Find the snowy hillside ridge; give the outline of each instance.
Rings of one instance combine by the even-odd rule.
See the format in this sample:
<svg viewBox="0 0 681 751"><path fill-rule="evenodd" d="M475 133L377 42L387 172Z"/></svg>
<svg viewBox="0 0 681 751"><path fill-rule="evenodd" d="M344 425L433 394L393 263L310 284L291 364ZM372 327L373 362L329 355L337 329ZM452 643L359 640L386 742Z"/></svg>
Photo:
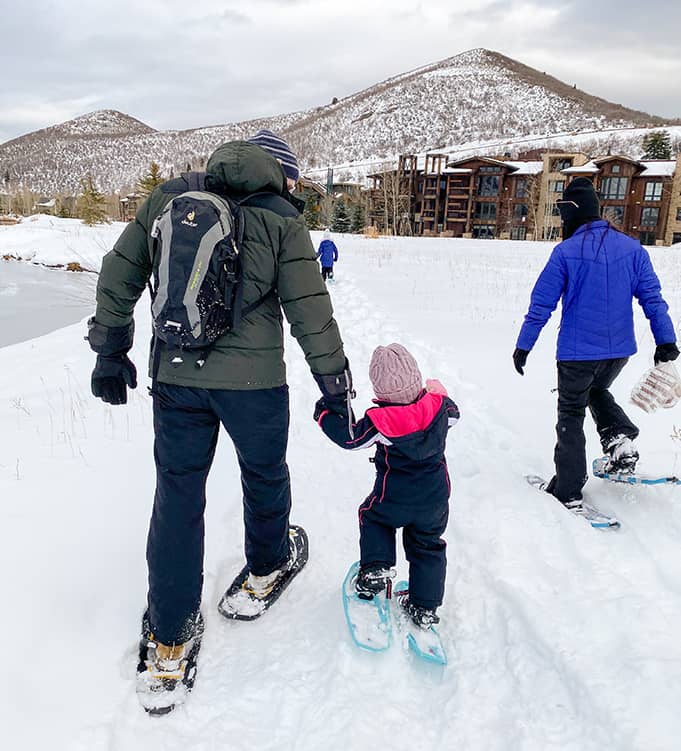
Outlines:
<svg viewBox="0 0 681 751"><path fill-rule="evenodd" d="M55 127L56 132L61 135L80 136L95 136L143 134L155 132L153 128L130 116L114 110L102 110L83 115Z"/></svg>
<svg viewBox="0 0 681 751"><path fill-rule="evenodd" d="M89 394L94 355L83 340L85 322L0 350L0 511L5 536L0 551L4 598L18 616L1 618L5 650L0 691L3 747L15 751L205 751L211 749L270 751L416 751L678 751L681 728L681 495L681 488L626 488L590 478L586 496L622 521L620 532L599 533L526 484L523 473L550 473L554 440L557 310L530 355L524 378L514 372L511 355L535 278L551 253L552 243L406 238L370 239L333 234L341 254L330 291L358 394L353 406L358 414L372 404L368 368L374 346L399 341L414 354L424 378L439 378L461 409L461 419L448 435L446 455L452 486L445 599L438 615L450 666L438 673L414 664L398 642L384 655L363 654L350 643L339 594L343 575L358 556L357 509L376 477L367 452L344 452L325 440L311 416L318 392L299 346L287 337L286 357L292 409L288 459L292 483L292 521L308 530L311 560L270 613L254 623L227 623L215 607L225 588L243 564L242 492L237 458L223 430L208 483L203 608L206 625L196 685L188 703L164 719L150 720L139 706L134 690L137 638L146 593L145 542L155 484L151 406L145 369L150 333L148 297L137 304L135 345L130 354L138 369L139 384L126 407L109 407ZM634 306L638 348L612 390L640 428L641 468L679 474L681 445L670 436L681 423L681 406L647 415L627 405L629 391L651 363L655 345L640 307ZM75 222L55 223L50 241L42 220L0 232L4 246L21 230L25 247L46 246L61 263L93 254L101 231ZM681 322L681 270L676 253L661 248L650 250L677 328ZM600 453L596 431L587 415L587 455ZM398 555L398 576L406 576L406 561Z"/></svg>
<svg viewBox="0 0 681 751"><path fill-rule="evenodd" d="M464 143L452 144L436 150L429 149L414 154L422 165L427 154L444 153L453 161L475 156L489 156L505 160L507 153L516 158L525 152L539 150L570 153L577 152L594 156L617 154L640 160L644 156L643 141L647 135L661 128L657 127L645 128L620 127L527 136L509 139L476 140ZM396 168L400 154L396 153L388 158L382 159L359 160L335 165L335 175L360 182L366 181L368 175ZM664 127L677 147L681 146L681 125L670 125ZM307 168L306 175L321 181L325 181L327 168Z"/></svg>
<svg viewBox="0 0 681 751"><path fill-rule="evenodd" d="M0 148L10 147L25 139L30 139L38 141L49 141L53 138L86 137L92 138L97 137L118 136L129 137L134 135L154 133L154 129L142 122L126 114L113 110L98 110L59 124L42 129L4 143Z"/></svg>
<svg viewBox="0 0 681 751"><path fill-rule="evenodd" d="M201 167L210 153L225 140L247 137L263 126L285 136L298 155L304 171L357 162L379 163L405 153L439 150L458 144L516 139L527 136L663 124L661 119L607 102L502 55L483 49L477 49L395 76L331 104L269 118L181 131L155 131L134 120L127 135L114 129L96 135L99 119L127 117L95 113L0 144L0 180L9 174L9 190L28 189L44 194L76 192L81 178L91 172L99 189L111 192L133 186L154 159L166 175L184 170L186 166ZM88 134L77 137L80 128Z"/></svg>

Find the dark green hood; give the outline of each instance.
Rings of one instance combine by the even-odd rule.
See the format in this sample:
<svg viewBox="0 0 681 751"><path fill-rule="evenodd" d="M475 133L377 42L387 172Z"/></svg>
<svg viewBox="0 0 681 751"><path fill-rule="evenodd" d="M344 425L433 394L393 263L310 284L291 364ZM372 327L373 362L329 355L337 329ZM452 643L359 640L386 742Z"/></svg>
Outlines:
<svg viewBox="0 0 681 751"><path fill-rule="evenodd" d="M208 160L206 171L206 186L218 192L249 194L262 191L274 192L283 196L286 190L286 179L282 167L275 158L259 146L243 141L233 141L224 144L217 148Z"/></svg>

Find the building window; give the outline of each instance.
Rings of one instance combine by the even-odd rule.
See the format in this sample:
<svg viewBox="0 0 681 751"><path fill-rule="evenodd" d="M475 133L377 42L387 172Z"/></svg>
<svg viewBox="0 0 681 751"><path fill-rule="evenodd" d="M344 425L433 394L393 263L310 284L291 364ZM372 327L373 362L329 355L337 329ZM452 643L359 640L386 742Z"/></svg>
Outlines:
<svg viewBox="0 0 681 751"><path fill-rule="evenodd" d="M497 176L486 175L477 177L477 194L480 196L497 196L499 192L499 177Z"/></svg>
<svg viewBox="0 0 681 751"><path fill-rule="evenodd" d="M676 209L676 221L681 221L681 207Z"/></svg>
<svg viewBox="0 0 681 751"><path fill-rule="evenodd" d="M565 188L565 180L550 180L549 183L549 191L556 193L562 193Z"/></svg>
<svg viewBox="0 0 681 751"><path fill-rule="evenodd" d="M551 204L551 210L550 214L555 217L560 216L560 212L559 208L557 204Z"/></svg>
<svg viewBox="0 0 681 751"><path fill-rule="evenodd" d="M486 202L475 202L474 219L482 219L490 221L496 221L497 213L497 207L496 203Z"/></svg>
<svg viewBox="0 0 681 751"><path fill-rule="evenodd" d="M655 245L656 240L656 236L655 232L648 232L644 231L639 233L639 238L641 245Z"/></svg>
<svg viewBox="0 0 681 751"><path fill-rule="evenodd" d="M621 171L621 165L617 164L613 164L611 167L611 173L614 174L619 174Z"/></svg>
<svg viewBox="0 0 681 751"><path fill-rule="evenodd" d="M480 173L486 173L499 174L500 170L498 167L492 166L482 166L478 169Z"/></svg>
<svg viewBox="0 0 681 751"><path fill-rule="evenodd" d="M480 239L494 239L496 229L495 225L474 225L472 229L472 237Z"/></svg>
<svg viewBox="0 0 681 751"><path fill-rule="evenodd" d="M659 215L660 209L656 207L655 208L649 207L644 207L641 213L641 217L640 226L645 227L653 227L657 226Z"/></svg>
<svg viewBox="0 0 681 751"><path fill-rule="evenodd" d="M601 196L604 199L621 200L625 198L627 187L627 178L621 177L607 177L602 180L601 187Z"/></svg>
<svg viewBox="0 0 681 751"><path fill-rule="evenodd" d="M522 219L527 216L528 212L528 206L525 204L515 204L513 212L513 218L517 220Z"/></svg>
<svg viewBox="0 0 681 751"><path fill-rule="evenodd" d="M624 206L605 206L603 209L603 218L619 226L623 226L624 214Z"/></svg>
<svg viewBox="0 0 681 751"><path fill-rule="evenodd" d="M510 238L512 240L526 240L526 227L524 226L511 227Z"/></svg>
<svg viewBox="0 0 681 751"><path fill-rule="evenodd" d="M564 169L570 168L572 165L572 158L560 158L552 160L550 170L552 172L559 172Z"/></svg>
<svg viewBox="0 0 681 751"><path fill-rule="evenodd" d="M681 243L681 232L674 232L672 236L672 244L674 244Z"/></svg>
<svg viewBox="0 0 681 751"><path fill-rule="evenodd" d="M542 231L542 239L547 240L554 240L559 238L560 231L559 227L554 226L552 227L544 227Z"/></svg>
<svg viewBox="0 0 681 751"><path fill-rule="evenodd" d="M650 181L645 183L644 201L660 201L662 197L663 182L658 181Z"/></svg>
<svg viewBox="0 0 681 751"><path fill-rule="evenodd" d="M516 185L515 196L518 198L526 198L528 195L528 182L527 178L518 178L516 181Z"/></svg>

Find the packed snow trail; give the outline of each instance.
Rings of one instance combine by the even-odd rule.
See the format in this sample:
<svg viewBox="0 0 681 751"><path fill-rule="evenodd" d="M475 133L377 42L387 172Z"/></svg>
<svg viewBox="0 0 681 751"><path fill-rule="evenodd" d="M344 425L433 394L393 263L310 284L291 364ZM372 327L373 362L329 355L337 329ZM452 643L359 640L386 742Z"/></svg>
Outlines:
<svg viewBox="0 0 681 751"><path fill-rule="evenodd" d="M526 485L524 473L550 473L555 415L555 321L550 322L530 356L524 379L515 374L510 358L533 281L552 246L527 242L341 238L332 297L358 391L357 412L370 405L369 359L374 346L400 340L415 354L424 377L439 377L461 408L462 418L449 434L447 456L453 483L447 588L439 627L450 664L438 672L423 669L395 645L387 654L364 654L349 642L339 591L344 574L358 555L356 510L374 478L367 452L343 452L325 439L311 418L317 390L295 342L286 342L292 412L289 457L293 491L292 522L305 526L310 538L310 563L270 612L254 623L225 622L215 605L242 563L241 489L232 447L223 435L208 486L206 569L203 603L206 625L196 685L188 703L165 718L149 719L138 705L134 690L136 636L145 595L144 547L154 485L150 402L143 381L126 408L110 408L89 396L89 376L93 361L80 325L0 351L0 493L5 533L0 558L12 617L3 619L2 642L10 645L0 699L7 747L100 751L239 749L292 749L455 748L465 751L640 751L676 749L681 729L681 495L677 487L628 488L590 479L585 492L623 523L619 532L599 533ZM669 471L680 449L669 436L681 420L679 409L647 415L630 408L640 428L641 467ZM637 310L640 356L634 357L613 389L622 403L650 361L654 344ZM678 329L681 301L678 262L661 251L653 256ZM147 299L138 305L138 333L132 359L144 371L149 328ZM595 433L587 417L588 455L599 454Z"/></svg>

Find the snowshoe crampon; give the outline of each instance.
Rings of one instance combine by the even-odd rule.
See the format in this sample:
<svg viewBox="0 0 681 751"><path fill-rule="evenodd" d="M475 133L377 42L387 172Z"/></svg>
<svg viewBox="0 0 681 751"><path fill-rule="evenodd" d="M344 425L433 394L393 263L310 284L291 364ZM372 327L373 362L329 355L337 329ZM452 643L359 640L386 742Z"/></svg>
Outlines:
<svg viewBox="0 0 681 751"><path fill-rule="evenodd" d="M277 600L293 579L304 567L308 559L309 552L307 535L303 527L292 525L289 528L289 542L290 556L288 562L281 568L265 576L252 576L247 565L242 569L223 596L218 605L219 612L226 618L232 620L253 620L259 617Z"/></svg>
<svg viewBox="0 0 681 751"><path fill-rule="evenodd" d="M156 640L150 628L146 613L143 620L136 680L136 693L142 706L149 715L158 716L171 712L176 706L184 703L194 684L197 667L197 660L204 628L203 618L199 613L193 635L185 644L165 645Z"/></svg>

